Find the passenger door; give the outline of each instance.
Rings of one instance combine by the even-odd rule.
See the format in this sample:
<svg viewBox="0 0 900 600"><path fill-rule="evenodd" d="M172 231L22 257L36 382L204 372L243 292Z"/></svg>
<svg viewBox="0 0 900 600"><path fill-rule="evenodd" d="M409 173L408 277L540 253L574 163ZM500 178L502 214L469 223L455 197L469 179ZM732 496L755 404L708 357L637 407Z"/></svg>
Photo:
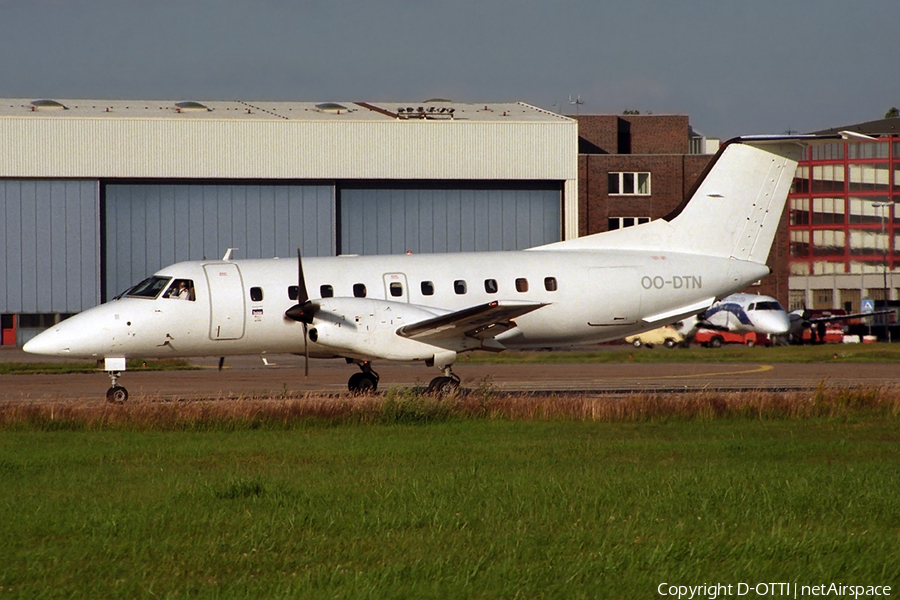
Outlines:
<svg viewBox="0 0 900 600"><path fill-rule="evenodd" d="M209 337L213 340L233 340L243 338L244 330L245 301L241 276L237 265L230 263L220 263L203 265L209 287L210 311L211 316Z"/></svg>

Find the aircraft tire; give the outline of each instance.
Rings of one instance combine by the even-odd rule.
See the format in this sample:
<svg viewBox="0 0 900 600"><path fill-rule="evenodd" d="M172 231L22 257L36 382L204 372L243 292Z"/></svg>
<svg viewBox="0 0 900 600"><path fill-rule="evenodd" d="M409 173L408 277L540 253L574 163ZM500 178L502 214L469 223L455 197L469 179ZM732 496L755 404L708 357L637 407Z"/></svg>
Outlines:
<svg viewBox="0 0 900 600"><path fill-rule="evenodd" d="M127 389L121 386L112 386L107 390L106 397L107 402L118 404L122 404L126 402L128 398L128 394Z"/></svg>
<svg viewBox="0 0 900 600"><path fill-rule="evenodd" d="M443 396L449 395L455 392L459 387L459 381L455 378L451 377L439 376L432 379L427 389L427 393L434 393Z"/></svg>
<svg viewBox="0 0 900 600"><path fill-rule="evenodd" d="M367 373L356 373L349 378L348 386L349 391L359 393L369 393L377 391L377 380Z"/></svg>

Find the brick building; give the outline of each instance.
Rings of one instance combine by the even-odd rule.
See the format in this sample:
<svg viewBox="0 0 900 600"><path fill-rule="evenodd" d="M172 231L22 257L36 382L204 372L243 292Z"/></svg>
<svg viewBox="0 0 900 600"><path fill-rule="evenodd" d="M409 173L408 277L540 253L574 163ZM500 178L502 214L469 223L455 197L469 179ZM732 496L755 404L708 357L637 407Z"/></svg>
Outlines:
<svg viewBox="0 0 900 600"><path fill-rule="evenodd" d="M693 131L686 115L586 115L577 117L579 131L578 184L579 194L579 236L635 225L666 216L682 203L713 158L712 154L718 149L718 140L707 139ZM786 304L788 297L788 251L787 218L786 214L770 254L769 264L773 272L754 291L774 296Z"/></svg>

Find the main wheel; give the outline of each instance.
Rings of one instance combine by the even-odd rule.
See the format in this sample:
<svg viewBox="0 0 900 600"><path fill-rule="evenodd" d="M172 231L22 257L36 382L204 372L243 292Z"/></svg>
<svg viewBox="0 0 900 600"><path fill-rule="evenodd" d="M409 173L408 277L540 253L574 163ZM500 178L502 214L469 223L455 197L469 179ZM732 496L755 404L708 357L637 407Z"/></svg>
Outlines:
<svg viewBox="0 0 900 600"><path fill-rule="evenodd" d="M365 393L374 392L377 388L377 381L374 377L367 373L356 373L348 380L348 388L350 392Z"/></svg>
<svg viewBox="0 0 900 600"><path fill-rule="evenodd" d="M106 393L106 400L111 403L122 404L128 400L128 393L125 387L119 386L111 386Z"/></svg>
<svg viewBox="0 0 900 600"><path fill-rule="evenodd" d="M459 382L457 379L450 377L441 376L433 378L430 383L427 389L427 393L435 393L441 395L449 395L456 391L459 387Z"/></svg>

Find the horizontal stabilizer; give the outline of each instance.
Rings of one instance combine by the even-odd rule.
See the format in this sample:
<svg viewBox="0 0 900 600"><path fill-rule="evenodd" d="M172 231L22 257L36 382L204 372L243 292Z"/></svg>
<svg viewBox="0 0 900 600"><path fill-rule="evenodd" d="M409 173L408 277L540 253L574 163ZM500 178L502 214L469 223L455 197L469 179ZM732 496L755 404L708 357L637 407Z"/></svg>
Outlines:
<svg viewBox="0 0 900 600"><path fill-rule="evenodd" d="M708 309L715 300L714 296L709 298L687 306L683 306L678 308L644 318L643 321L650 324L665 322L669 323L683 319L687 317L694 316Z"/></svg>
<svg viewBox="0 0 900 600"><path fill-rule="evenodd" d="M422 341L462 334L471 337L482 339L491 338L515 326L512 319L535 310L546 304L537 302L494 301L489 303L478 305L401 327L395 332L400 336Z"/></svg>

